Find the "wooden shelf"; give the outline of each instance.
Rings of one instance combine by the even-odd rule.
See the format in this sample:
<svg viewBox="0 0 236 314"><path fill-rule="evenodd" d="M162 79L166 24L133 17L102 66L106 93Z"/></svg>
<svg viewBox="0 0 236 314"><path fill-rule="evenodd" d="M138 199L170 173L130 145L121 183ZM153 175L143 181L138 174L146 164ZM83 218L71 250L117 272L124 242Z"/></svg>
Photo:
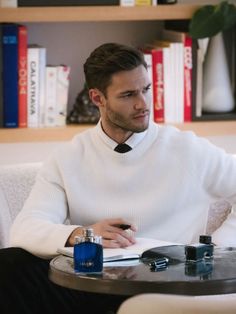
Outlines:
<svg viewBox="0 0 236 314"><path fill-rule="evenodd" d="M88 21L92 22L103 21L135 21L162 20L185 19L190 19L196 10L201 7L201 5L187 4L178 4L174 5L146 6L123 7L119 6L99 6L53 7L39 7L5 8L0 8L0 22L16 22L20 23L27 22L73 22Z"/></svg>
<svg viewBox="0 0 236 314"><path fill-rule="evenodd" d="M65 141L66 141L71 139L74 135L94 126L92 125L78 125L74 126L70 126L54 128L41 128L33 129L27 128L5 129L0 129L0 143L12 143L35 142ZM205 137L208 136L219 136L236 135L236 121L212 121L210 122L195 122L176 125L175 126L182 130L190 130L194 131L197 135Z"/></svg>

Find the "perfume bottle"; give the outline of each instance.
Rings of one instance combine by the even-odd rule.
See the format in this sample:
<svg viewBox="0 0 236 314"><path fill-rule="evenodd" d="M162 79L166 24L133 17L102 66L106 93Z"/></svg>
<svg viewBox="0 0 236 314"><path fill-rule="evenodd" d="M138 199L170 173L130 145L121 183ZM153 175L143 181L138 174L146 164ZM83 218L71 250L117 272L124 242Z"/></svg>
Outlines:
<svg viewBox="0 0 236 314"><path fill-rule="evenodd" d="M74 254L74 268L75 272L86 273L101 273L103 268L103 255L102 238L99 236L94 236L93 229L89 228L90 229L83 229L83 233L81 237L75 237Z"/></svg>

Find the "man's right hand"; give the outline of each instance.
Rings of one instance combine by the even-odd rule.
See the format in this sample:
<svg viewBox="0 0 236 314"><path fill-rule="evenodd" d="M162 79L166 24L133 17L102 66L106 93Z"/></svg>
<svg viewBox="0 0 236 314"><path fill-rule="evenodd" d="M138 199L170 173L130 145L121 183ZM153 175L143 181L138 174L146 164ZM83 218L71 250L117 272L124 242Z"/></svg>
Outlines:
<svg viewBox="0 0 236 314"><path fill-rule="evenodd" d="M117 248L130 246L136 242L135 240L134 233L138 230L134 225L120 218L114 219L106 219L91 225L77 228L73 231L67 241L66 246L73 246L75 243L75 236L82 236L82 230L85 228L91 228L94 230L94 234L102 237L102 241L103 247L108 248ZM126 230L119 228L119 225L125 225L130 225L130 228Z"/></svg>

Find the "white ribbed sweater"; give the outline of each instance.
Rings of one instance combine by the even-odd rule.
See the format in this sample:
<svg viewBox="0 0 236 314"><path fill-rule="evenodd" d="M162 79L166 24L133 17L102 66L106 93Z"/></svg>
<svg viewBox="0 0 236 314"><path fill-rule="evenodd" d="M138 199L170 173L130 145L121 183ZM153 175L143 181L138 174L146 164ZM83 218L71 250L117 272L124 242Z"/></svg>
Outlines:
<svg viewBox="0 0 236 314"><path fill-rule="evenodd" d="M128 153L120 154L114 151L105 143L101 134L101 129L97 126L74 137L73 140L55 152L44 165L37 178L36 183L23 209L16 218L11 230L11 245L21 247L37 255L44 257L51 257L56 254L57 248L63 246L73 229L79 225L89 225L105 218L123 218L138 225L137 236L156 238L162 240L186 243L196 242L200 234L204 233L208 214L209 203L219 198L225 198L232 203L236 203L236 160L222 150L214 146L204 139L196 137L192 132L182 132L173 127L167 126L160 127L152 122L143 140ZM214 242L221 244L236 245L236 215L231 213L225 222L213 236ZM63 224L69 216L72 225Z"/></svg>

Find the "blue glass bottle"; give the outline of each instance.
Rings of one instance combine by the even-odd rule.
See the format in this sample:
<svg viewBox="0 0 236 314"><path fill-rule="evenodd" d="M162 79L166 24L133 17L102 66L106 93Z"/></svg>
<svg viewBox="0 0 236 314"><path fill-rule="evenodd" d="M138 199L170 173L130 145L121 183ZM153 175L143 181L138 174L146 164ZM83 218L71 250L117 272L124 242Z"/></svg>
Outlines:
<svg viewBox="0 0 236 314"><path fill-rule="evenodd" d="M99 236L94 236L93 229L89 228L90 229L83 229L83 233L82 237L75 237L74 254L74 268L75 272L86 273L101 273L103 269L103 255L102 238Z"/></svg>

